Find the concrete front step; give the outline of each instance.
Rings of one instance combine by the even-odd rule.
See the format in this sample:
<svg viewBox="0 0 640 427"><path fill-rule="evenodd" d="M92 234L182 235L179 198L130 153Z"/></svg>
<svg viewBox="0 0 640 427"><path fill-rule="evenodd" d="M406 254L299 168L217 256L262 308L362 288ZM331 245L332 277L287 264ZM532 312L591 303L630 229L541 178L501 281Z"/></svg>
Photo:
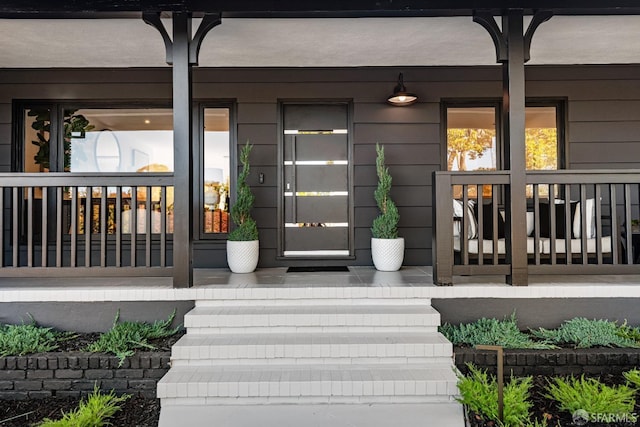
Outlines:
<svg viewBox="0 0 640 427"><path fill-rule="evenodd" d="M279 285L271 287L263 285L240 287L222 285L217 287L199 289L200 293L196 305L216 305L218 301L238 301L245 300L250 302L263 300L269 302L281 300L311 300L334 299L345 303L355 299L365 300L370 299L383 299L388 302L392 300L412 301L418 299L430 304L430 291L428 286L372 286L368 285L344 286L309 285L310 281L303 284L283 286Z"/></svg>
<svg viewBox="0 0 640 427"><path fill-rule="evenodd" d="M256 366L174 367L158 382L157 393L163 404L238 404L305 403L328 403L332 402L355 403L373 403L450 401L452 396L457 394L456 377L451 364L421 366L399 365L378 365L324 365L320 366L282 365Z"/></svg>
<svg viewBox="0 0 640 427"><path fill-rule="evenodd" d="M165 405L163 400L159 427L187 426L192 427L303 427L387 427L391 426L406 427L465 427L462 406L458 403L388 404L355 405L351 404L319 405L302 404L292 405L247 405L243 406L205 405Z"/></svg>
<svg viewBox="0 0 640 427"><path fill-rule="evenodd" d="M285 298L272 300L264 299L247 299L225 300L196 300L196 307L221 307L244 306L291 306L328 305L333 306L342 305L346 306L359 305L419 305L426 306L430 305L431 300L427 298L345 298L341 299L331 298Z"/></svg>
<svg viewBox="0 0 640 427"><path fill-rule="evenodd" d="M195 365L239 364L251 363L255 364L346 363L450 363L453 354L451 343L439 333L410 333L403 332L387 335L376 333L356 333L324 334L320 333L298 334L190 335L183 336L172 348L172 366Z"/></svg>
<svg viewBox="0 0 640 427"><path fill-rule="evenodd" d="M362 332L370 328L372 333L378 328L415 328L406 332L437 332L437 327L440 323L440 314L429 305L358 305L346 306L318 305L316 306L260 306L214 307L197 306L185 316L185 325L191 333L212 333L237 332L252 333L252 328L262 328L266 333L283 332L287 329L298 332L303 328L309 328L309 332L314 331L328 331L332 328L343 328L354 331L358 328L363 328Z"/></svg>

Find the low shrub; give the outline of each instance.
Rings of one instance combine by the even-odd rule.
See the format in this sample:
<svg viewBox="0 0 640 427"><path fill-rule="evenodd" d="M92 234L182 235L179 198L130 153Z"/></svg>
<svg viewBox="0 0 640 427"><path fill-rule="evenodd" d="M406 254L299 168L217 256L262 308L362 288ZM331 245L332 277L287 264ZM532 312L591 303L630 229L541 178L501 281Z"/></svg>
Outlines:
<svg viewBox="0 0 640 427"><path fill-rule="evenodd" d="M121 367L126 357L134 355L134 349L154 349L155 347L148 342L152 339L172 336L179 331L181 327L171 328L176 313L175 309L172 314L165 320L161 320L157 321L152 324L145 322L119 322L119 310L116 316L113 326L108 332L101 334L98 340L87 347L86 350L92 352L106 352L115 354L120 360Z"/></svg>
<svg viewBox="0 0 640 427"><path fill-rule="evenodd" d="M58 341L71 338L72 333L68 332L57 332L50 328L39 327L33 320L31 324L11 325L0 325L0 357L11 356L21 356L26 354L52 351L58 347Z"/></svg>
<svg viewBox="0 0 640 427"><path fill-rule="evenodd" d="M634 341L635 343L640 345L640 327L632 327L628 325L626 321L617 329L617 335L623 338Z"/></svg>
<svg viewBox="0 0 640 427"><path fill-rule="evenodd" d="M499 320L492 318L482 318L474 322L465 324L453 325L446 323L439 328L440 332L455 345L466 345L470 346L481 345L499 345L505 348L516 349L547 349L556 347L546 342L534 341L529 335L519 330L515 314L503 320Z"/></svg>
<svg viewBox="0 0 640 427"><path fill-rule="evenodd" d="M634 386L637 390L640 389L640 370L636 369L631 370L623 373L623 377L627 380L627 382Z"/></svg>
<svg viewBox="0 0 640 427"><path fill-rule="evenodd" d="M530 332L537 338L556 344L572 345L577 348L587 348L599 346L608 347L634 348L640 346L635 340L621 336L621 327L614 322L606 320L591 320L584 318L575 318L563 323L559 328L551 330L540 328Z"/></svg>
<svg viewBox="0 0 640 427"><path fill-rule="evenodd" d="M498 421L498 394L496 378L471 364L467 364L469 372L466 376L458 375L458 386L460 393L459 402L465 405L473 412L477 413L487 421ZM504 418L503 423L504 427L516 426L520 427L529 423L532 404L528 397L532 383L532 377L513 378L504 386Z"/></svg>
<svg viewBox="0 0 640 427"><path fill-rule="evenodd" d="M96 386L93 393L89 395L86 399L81 401L77 409L67 413L63 413L61 419L57 420L52 420L47 418L37 425L39 427L99 427L111 425L107 420L120 410L120 404L129 398L129 395L117 396L112 392L105 394L100 393Z"/></svg>
<svg viewBox="0 0 640 427"><path fill-rule="evenodd" d="M634 389L625 385L613 386L607 386L598 379L594 378L586 378L583 374L580 378L570 377L566 379L558 377L549 380L545 396L558 402L559 409L573 413L578 410L582 410L588 413L628 414L633 412L635 404Z"/></svg>

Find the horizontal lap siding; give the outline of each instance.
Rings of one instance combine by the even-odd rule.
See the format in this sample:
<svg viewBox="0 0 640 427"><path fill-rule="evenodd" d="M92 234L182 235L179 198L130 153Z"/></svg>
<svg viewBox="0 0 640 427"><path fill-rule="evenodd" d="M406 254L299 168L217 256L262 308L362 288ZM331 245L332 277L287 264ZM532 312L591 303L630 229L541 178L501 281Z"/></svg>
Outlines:
<svg viewBox="0 0 640 427"><path fill-rule="evenodd" d="M355 246L358 263L371 264L370 250L371 224L378 212L373 194L377 184L375 143L384 144L386 164L389 168L393 181L391 196L397 204L400 216L399 235L405 238L405 264L430 264L431 228L431 171L439 168L441 152L440 135L440 107L438 102L430 102L420 103L409 108L400 108L378 103L355 103L354 108L354 160ZM419 91L412 85L411 90Z"/></svg>
<svg viewBox="0 0 640 427"><path fill-rule="evenodd" d="M640 167L640 89L639 68L635 66L594 66L590 67L533 67L528 74L527 91L537 96L568 97L567 128L569 169L624 169Z"/></svg>
<svg viewBox="0 0 640 427"><path fill-rule="evenodd" d="M255 217L260 228L261 250L261 267L284 265L277 258L278 216L278 100L353 100L353 159L354 245L356 259L344 262L348 264L370 265L370 225L377 212L373 195L376 185L375 142L384 143L388 167L393 177L392 194L400 210L400 235L406 239L405 264L431 264L432 207L431 180L433 171L440 170L443 152L440 103L442 99L500 98L502 89L498 67L403 69L408 89L420 95L420 102L408 108L387 106L384 101L394 86L399 69L194 69L193 97L197 99L237 100L236 135L239 146L248 141L255 146L251 156L252 170L249 182L256 195ZM640 68L632 66L612 67L527 67L527 97L566 97L568 101L569 164L571 168L639 168L640 116ZM171 100L171 70L167 69L93 70L1 70L0 78L0 170L10 171L11 145L11 103L13 99L144 100ZM195 266L226 266L224 241L196 242ZM264 183L257 182L259 173L264 173Z"/></svg>

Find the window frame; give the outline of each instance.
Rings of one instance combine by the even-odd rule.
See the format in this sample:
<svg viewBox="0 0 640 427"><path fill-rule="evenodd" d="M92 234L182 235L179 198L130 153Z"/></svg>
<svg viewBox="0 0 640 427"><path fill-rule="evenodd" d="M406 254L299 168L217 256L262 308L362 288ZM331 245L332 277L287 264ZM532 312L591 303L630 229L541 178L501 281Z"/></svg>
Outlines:
<svg viewBox="0 0 640 427"><path fill-rule="evenodd" d="M50 172L63 172L64 168L60 160L63 148L63 127L60 119L67 109L116 108L140 109L149 108L164 108L172 110L172 101L160 100L75 100L53 99L21 99L13 101L12 106L13 119L12 124L12 142L11 171L24 173L26 136L25 132L25 111L34 108L49 108L51 112L51 121L50 142L55 149L50 157L51 165L56 164L55 168L50 168ZM220 241L228 239L228 233L204 233L203 224L201 213L204 205L203 187L204 183L204 109L209 108L229 108L229 153L230 171L237 171L237 155L236 151L237 143L237 104L235 100L229 99L222 100L195 100L192 105L193 121L192 147L194 160L192 189L194 196L193 225L193 235L195 240L210 241ZM230 208L235 202L236 174L230 173ZM69 170L68 174L75 174Z"/></svg>
<svg viewBox="0 0 640 427"><path fill-rule="evenodd" d="M204 201L204 119L205 109L214 108L227 108L229 112L229 165L230 169L229 186L229 213L236 200L236 186L238 165L237 160L237 104L235 100L195 100L192 109L195 114L193 122L193 140L195 145L193 149L194 165L193 190L195 206L193 213L193 234L195 239L199 241L227 241L229 233L205 233L203 217ZM229 226L231 230L232 223L229 216Z"/></svg>
<svg viewBox="0 0 640 427"><path fill-rule="evenodd" d="M448 108L492 107L496 109L496 164L497 170L504 170L505 161L504 156L504 151L505 145L502 118L503 112L503 104L501 99L497 98L457 98L453 99L443 99L441 102L441 141L443 148L441 151L441 170L447 171L447 132L448 128L447 113ZM526 98L525 107L556 107L556 120L558 144L558 170L569 169L567 127L568 122L567 113L567 98Z"/></svg>
<svg viewBox="0 0 640 427"><path fill-rule="evenodd" d="M50 172L63 172L73 174L73 171L65 172L64 167L60 160L64 149L63 138L64 127L60 120L64 115L64 111L70 109L89 109L96 108L131 109L160 108L172 110L172 105L170 101L147 100L128 101L118 100L56 100L13 100L13 139L12 144L13 150L11 170L15 172L24 172L25 148L25 111L37 107L50 107L51 113L51 122L50 141L51 147L56 149L51 151L50 160L51 165L55 164L55 168L50 168Z"/></svg>

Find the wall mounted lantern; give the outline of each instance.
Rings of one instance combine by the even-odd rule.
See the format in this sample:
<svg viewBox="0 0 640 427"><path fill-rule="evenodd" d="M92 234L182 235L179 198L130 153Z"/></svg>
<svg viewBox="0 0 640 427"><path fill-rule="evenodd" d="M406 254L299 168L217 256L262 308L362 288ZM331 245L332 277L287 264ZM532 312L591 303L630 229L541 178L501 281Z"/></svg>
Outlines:
<svg viewBox="0 0 640 427"><path fill-rule="evenodd" d="M398 77L398 82L393 91L393 94L387 98L387 103L396 106L406 106L414 104L419 98L414 94L407 92L406 88L403 81L403 75L401 72Z"/></svg>

